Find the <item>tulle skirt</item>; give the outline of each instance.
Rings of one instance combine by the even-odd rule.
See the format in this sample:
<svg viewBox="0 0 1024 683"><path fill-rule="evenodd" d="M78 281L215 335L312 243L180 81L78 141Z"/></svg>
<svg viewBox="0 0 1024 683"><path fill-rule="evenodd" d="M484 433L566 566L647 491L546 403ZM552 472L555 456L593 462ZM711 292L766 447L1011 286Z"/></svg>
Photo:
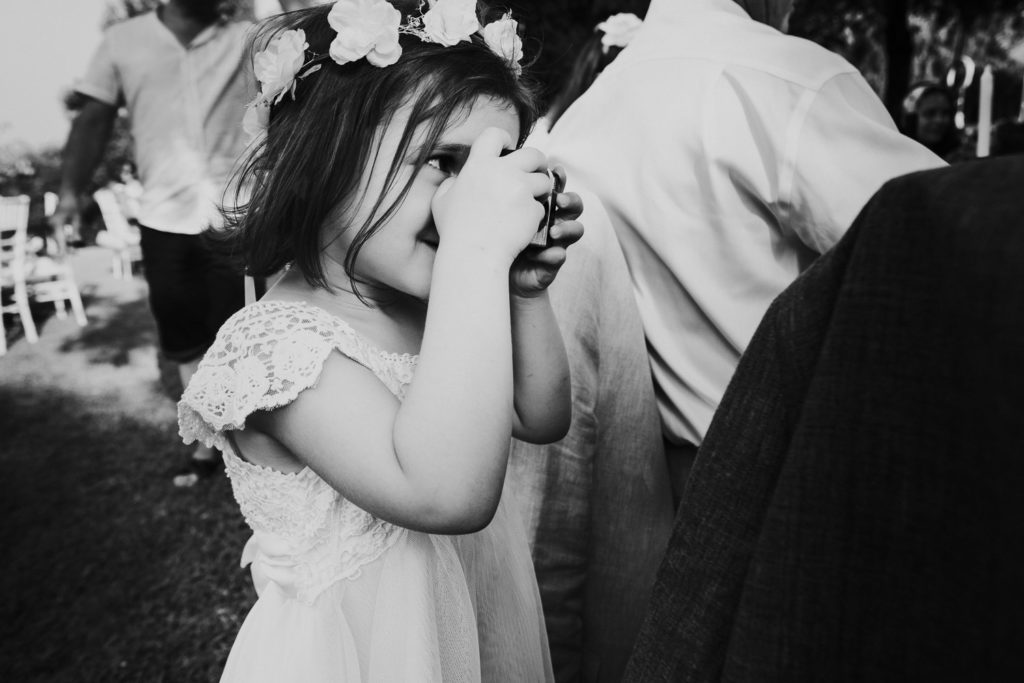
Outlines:
<svg viewBox="0 0 1024 683"><path fill-rule="evenodd" d="M408 531L377 560L363 567L358 577L336 581L310 604L296 599L272 581L264 584L233 645L221 681L244 683L383 681L408 682L553 681L539 593L524 531L505 495L491 524L479 533L462 536L441 536Z"/></svg>

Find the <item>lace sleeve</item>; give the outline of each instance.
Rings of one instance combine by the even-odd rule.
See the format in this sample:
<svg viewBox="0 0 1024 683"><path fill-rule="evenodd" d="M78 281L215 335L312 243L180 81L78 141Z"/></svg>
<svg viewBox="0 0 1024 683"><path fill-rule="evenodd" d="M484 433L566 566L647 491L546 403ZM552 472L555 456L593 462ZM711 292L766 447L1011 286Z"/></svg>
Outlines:
<svg viewBox="0 0 1024 683"><path fill-rule="evenodd" d="M179 434L187 445L198 440L208 446L222 447L220 442L224 432L243 428L248 415L258 410L269 410L289 404L304 390L314 385L322 370L324 362L335 346L334 330L295 310L262 307L254 305L242 310L224 324L178 403Z"/></svg>

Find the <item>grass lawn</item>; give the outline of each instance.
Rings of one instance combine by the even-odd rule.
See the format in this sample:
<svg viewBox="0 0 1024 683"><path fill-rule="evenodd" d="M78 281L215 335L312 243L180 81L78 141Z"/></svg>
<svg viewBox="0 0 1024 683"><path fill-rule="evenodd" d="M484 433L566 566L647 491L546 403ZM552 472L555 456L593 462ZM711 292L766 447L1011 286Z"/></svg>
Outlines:
<svg viewBox="0 0 1024 683"><path fill-rule="evenodd" d="M172 384L161 380L144 282L140 275L129 281L114 280L109 273L109 255L99 248L86 248L75 253L74 262L89 319L87 328L56 318L46 306L38 308L39 343L28 344L11 318L7 319L9 350L0 360L0 544L4 554L0 606L0 681L216 681L235 634L255 596L247 573L237 565L247 532L223 475L189 489L175 489L170 480L188 451L178 438Z"/></svg>

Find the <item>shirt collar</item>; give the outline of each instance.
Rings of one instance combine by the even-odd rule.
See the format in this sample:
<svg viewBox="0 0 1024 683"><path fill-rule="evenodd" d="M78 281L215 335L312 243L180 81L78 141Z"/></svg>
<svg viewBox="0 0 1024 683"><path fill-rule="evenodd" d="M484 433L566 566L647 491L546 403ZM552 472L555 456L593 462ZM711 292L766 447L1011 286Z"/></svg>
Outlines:
<svg viewBox="0 0 1024 683"><path fill-rule="evenodd" d="M749 19L749 15L741 7L731 0L652 0L644 19L645 23L649 22L653 24L666 23L681 25L688 23L688 18L697 13L725 13Z"/></svg>
<svg viewBox="0 0 1024 683"><path fill-rule="evenodd" d="M160 31L167 35L171 40L185 50L190 50L198 47L213 40L225 29L229 22L228 18L222 16L216 21L202 30L193 38L189 44L183 45L159 17L158 12L156 10L149 12L149 17L152 23L156 25Z"/></svg>
<svg viewBox="0 0 1024 683"><path fill-rule="evenodd" d="M221 17L212 24L203 29L200 33L195 36L188 46L189 49L195 48L201 45L211 41L217 37L225 28L228 22L227 18Z"/></svg>

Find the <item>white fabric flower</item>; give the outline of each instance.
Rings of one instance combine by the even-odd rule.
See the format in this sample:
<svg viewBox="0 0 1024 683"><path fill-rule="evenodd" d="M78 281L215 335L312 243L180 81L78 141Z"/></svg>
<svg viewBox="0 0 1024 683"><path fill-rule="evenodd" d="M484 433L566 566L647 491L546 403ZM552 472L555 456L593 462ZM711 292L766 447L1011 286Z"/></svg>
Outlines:
<svg viewBox="0 0 1024 683"><path fill-rule="evenodd" d="M523 55L523 46L522 41L518 34L518 23L511 18L511 13L506 13L501 19L491 22L484 27L482 33L487 46L496 54L510 64L517 76L522 72L521 62Z"/></svg>
<svg viewBox="0 0 1024 683"><path fill-rule="evenodd" d="M250 141L265 133L269 125L270 113L270 102L263 97L263 95L260 95L248 105L242 123L243 129L250 139Z"/></svg>
<svg viewBox="0 0 1024 683"><path fill-rule="evenodd" d="M393 64L399 59L402 51L399 44L398 31L402 13L385 0L337 0L328 16L328 23L338 34L330 45L330 56L337 64L342 65L365 57L373 66L384 67Z"/></svg>
<svg viewBox="0 0 1024 683"><path fill-rule="evenodd" d="M261 86L262 94L267 101L275 104L279 103L286 93L294 94L295 78L305 60L305 50L309 47L302 29L283 31L270 44L266 49L258 53L254 60L254 73Z"/></svg>
<svg viewBox="0 0 1024 683"><path fill-rule="evenodd" d="M423 16L423 30L427 40L448 47L469 39L472 34L480 29L476 13L476 0L436 0Z"/></svg>
<svg viewBox="0 0 1024 683"><path fill-rule="evenodd" d="M642 20L633 13L620 13L611 16L606 20L598 24L596 28L602 32L601 42L605 51L612 47L626 47L642 24Z"/></svg>

